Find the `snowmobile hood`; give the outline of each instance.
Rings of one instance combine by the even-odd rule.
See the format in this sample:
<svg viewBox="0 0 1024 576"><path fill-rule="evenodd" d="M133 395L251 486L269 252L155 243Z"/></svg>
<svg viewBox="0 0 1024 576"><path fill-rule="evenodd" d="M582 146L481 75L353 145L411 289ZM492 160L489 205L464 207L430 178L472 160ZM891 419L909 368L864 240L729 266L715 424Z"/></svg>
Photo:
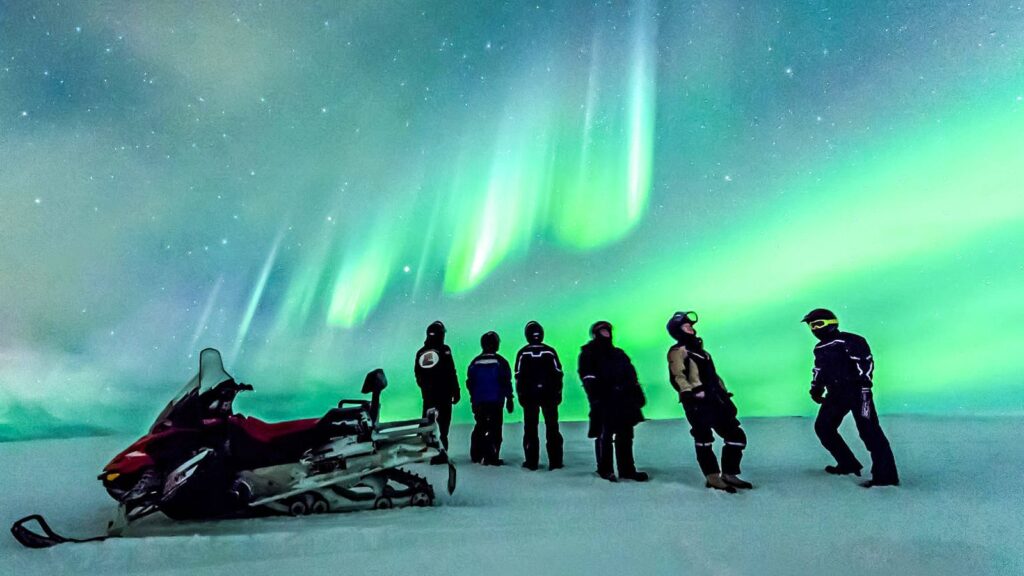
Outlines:
<svg viewBox="0 0 1024 576"><path fill-rule="evenodd" d="M153 457L147 452L148 445L155 440L174 434L174 431L166 431L154 434L149 434L140 438L123 451L118 454L108 463L103 467L103 472L100 476L101 479L111 473L130 474L154 465Z"/></svg>

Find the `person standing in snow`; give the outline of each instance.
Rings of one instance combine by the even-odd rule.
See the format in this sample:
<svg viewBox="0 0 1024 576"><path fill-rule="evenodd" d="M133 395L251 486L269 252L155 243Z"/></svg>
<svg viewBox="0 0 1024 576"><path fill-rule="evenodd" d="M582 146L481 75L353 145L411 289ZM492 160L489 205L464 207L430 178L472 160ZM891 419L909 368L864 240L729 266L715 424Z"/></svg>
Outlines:
<svg viewBox="0 0 1024 576"><path fill-rule="evenodd" d="M452 415L452 406L460 401L460 393L458 379L454 362L450 348L445 343L446 329L442 322L436 321L428 326L424 345L417 351L415 359L415 378L421 392L423 403L423 417L431 409L436 410L441 442L447 452L449 443L448 436ZM443 464L447 462L446 454L437 456L431 460L431 464Z"/></svg>
<svg viewBox="0 0 1024 576"><path fill-rule="evenodd" d="M502 439L503 407L511 414L514 408L511 369L506 359L497 353L501 342L496 332L487 332L480 338L482 353L473 359L468 368L467 387L476 423L472 433L470 450L471 460L475 463L498 466L503 464L500 454Z"/></svg>
<svg viewBox="0 0 1024 576"><path fill-rule="evenodd" d="M525 328L527 345L520 349L516 358L515 368L516 390L524 416L523 446L525 457L523 467L532 470L537 470L539 463L539 419L542 412L545 421L546 435L546 447L550 471L563 468L563 439L559 431L558 408L562 400L563 373L557 353L553 348L543 343L544 333L543 328L537 321L530 321Z"/></svg>
<svg viewBox="0 0 1024 576"><path fill-rule="evenodd" d="M705 475L707 487L734 493L737 488L750 489L752 485L739 477L743 449L746 445L746 436L737 418L737 409L717 372L713 359L704 347L702 339L697 336L694 326L698 319L695 312L677 312L668 321L667 332L677 342L667 351L670 383L678 394L694 439L697 460L701 471ZM724 439L721 469L713 449L714 431Z"/></svg>
<svg viewBox="0 0 1024 576"><path fill-rule="evenodd" d="M613 468L613 453L618 465L619 478L642 482L648 480L648 475L636 469L633 454L633 427L644 420L642 409L646 401L634 367L625 352L612 344L612 325L604 320L592 325L590 331L591 340L582 347L578 362L578 369L590 406L590 423L588 436L595 439L595 451L597 463L597 473L600 477L613 482L617 481Z"/></svg>
<svg viewBox="0 0 1024 576"><path fill-rule="evenodd" d="M859 335L840 331L835 313L821 308L810 311L802 320L820 342L815 347L810 396L820 407L815 423L815 431L822 444L836 460L836 465L826 466L825 471L835 475L853 474L859 476L863 467L837 430L847 413L852 413L860 436L872 458L872 478L860 485L866 487L899 485L899 478L890 444L881 428L873 400L873 358L867 341Z"/></svg>

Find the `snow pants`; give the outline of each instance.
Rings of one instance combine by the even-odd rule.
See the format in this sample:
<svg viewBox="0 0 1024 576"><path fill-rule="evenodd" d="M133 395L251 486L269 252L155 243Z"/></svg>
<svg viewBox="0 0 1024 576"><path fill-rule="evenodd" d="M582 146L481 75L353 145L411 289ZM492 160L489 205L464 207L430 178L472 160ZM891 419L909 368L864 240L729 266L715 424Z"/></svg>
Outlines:
<svg viewBox="0 0 1024 576"><path fill-rule="evenodd" d="M560 467L563 462L563 439L559 431L558 412L558 405L552 403L540 404L528 403L522 405L524 416L524 426L523 445L525 457L525 463L530 466L537 467L539 460L539 419L542 412L545 422L546 444L549 466Z"/></svg>
<svg viewBox="0 0 1024 576"><path fill-rule="evenodd" d="M694 439L696 456L701 471L705 476L721 472L732 475L739 475L743 449L746 447L746 436L738 420L735 406L729 397L709 396L705 398L688 400L683 402L684 411L691 428L690 432ZM713 448L714 438L716 432L723 440L721 470Z"/></svg>
<svg viewBox="0 0 1024 576"><path fill-rule="evenodd" d="M636 473L633 451L633 443L634 435L632 426L615 426L605 425L601 427L600 433L595 440L595 452L597 463L597 473L602 476L613 474L613 464L617 462L619 476L630 476Z"/></svg>
<svg viewBox="0 0 1024 576"><path fill-rule="evenodd" d="M500 458L500 451L502 440L503 412L504 402L480 402L472 405L475 420L475 424L471 437L470 456L473 463L497 464Z"/></svg>
<svg viewBox="0 0 1024 576"><path fill-rule="evenodd" d="M870 387L851 394L835 394L830 391L820 407L815 423L815 431L822 444L836 460L838 467L853 470L859 470L863 467L840 434L838 430L847 413L852 412L858 432L872 458L871 476L875 481L886 482L898 482L898 475L891 447L880 425L873 401L873 396Z"/></svg>

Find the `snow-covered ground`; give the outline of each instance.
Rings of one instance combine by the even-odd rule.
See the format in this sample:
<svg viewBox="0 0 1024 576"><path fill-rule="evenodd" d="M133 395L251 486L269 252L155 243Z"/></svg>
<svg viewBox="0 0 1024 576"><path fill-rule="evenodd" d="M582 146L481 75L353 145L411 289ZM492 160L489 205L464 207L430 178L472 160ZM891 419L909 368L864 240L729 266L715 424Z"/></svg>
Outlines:
<svg viewBox="0 0 1024 576"><path fill-rule="evenodd" d="M22 549L11 537L0 538L0 574L233 574L237 575L402 574L868 574L873 575L1024 574L1024 453L1018 442L1024 418L883 417L905 485L899 488L863 490L852 477L834 479L820 470L829 460L815 439L810 419L748 419L745 423L750 443L743 474L758 486L751 492L732 495L706 490L697 470L686 426L680 421L645 422L637 429L637 463L654 477L648 484L602 482L593 475L592 445L580 423L565 425L566 470L529 472L521 468L520 425L505 427L504 468L484 468L464 462L469 428L453 428L454 455L460 461L458 489L453 496L441 495L437 507L308 517L174 524L162 517L147 519L132 528L133 538L39 550ZM4 480L0 488L0 520L7 524L28 513L43 512L58 531L81 536L102 529L113 507L95 477L101 467L129 439L104 437L0 444ZM850 421L843 432L868 462ZM426 470L442 493L442 466Z"/></svg>

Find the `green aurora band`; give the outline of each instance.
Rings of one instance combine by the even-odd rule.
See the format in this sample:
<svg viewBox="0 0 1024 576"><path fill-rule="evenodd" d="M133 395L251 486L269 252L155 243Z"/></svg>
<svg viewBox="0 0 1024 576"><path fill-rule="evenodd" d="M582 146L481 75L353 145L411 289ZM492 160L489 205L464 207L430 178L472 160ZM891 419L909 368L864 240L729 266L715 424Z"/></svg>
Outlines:
<svg viewBox="0 0 1024 576"><path fill-rule="evenodd" d="M411 359L430 320L445 320L461 376L485 330L499 331L505 356L513 358L527 320L540 320L567 369L564 417L583 419L588 409L574 369L577 351L598 318L613 322L616 342L633 357L648 395L647 417L674 418L682 413L667 382L665 321L677 309L696 309L702 334L745 416L807 415L812 338L798 318L820 305L836 310L843 328L867 336L875 355L879 408L886 412L989 414L1024 411L1024 89L1024 13L989 3L920 13L905 5L817 2L784 8L642 2L577 11L556 5L430 8L400 2L386 9L207 5L194 14L170 6L117 18L118 6L23 6L0 19L0 139L0 199L4 204L0 283L0 439L87 433L95 427L130 430L143 424L188 376L200 346L218 346L235 374L259 391L239 401L239 409L272 419L311 415L356 392L362 373L380 365L391 376L384 416L402 418L419 411ZM66 96L49 83L61 74L83 92ZM30 51L47 63L45 79L23 57ZM128 58L106 64L110 45ZM471 420L465 402L456 408L456 421ZM64 36L40 35L40 22ZM110 81L113 93L89 91Z"/></svg>

